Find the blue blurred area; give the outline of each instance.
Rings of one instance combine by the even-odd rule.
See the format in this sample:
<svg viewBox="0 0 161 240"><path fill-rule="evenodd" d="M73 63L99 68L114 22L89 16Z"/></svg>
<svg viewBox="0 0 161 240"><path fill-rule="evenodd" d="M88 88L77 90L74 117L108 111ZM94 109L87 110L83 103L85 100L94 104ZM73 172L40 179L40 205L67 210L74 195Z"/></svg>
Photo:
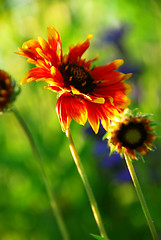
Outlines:
<svg viewBox="0 0 161 240"><path fill-rule="evenodd" d="M0 0L0 68L10 73L19 84L26 71L32 67L26 60L14 53L22 46L23 42L40 36L47 39L47 27L53 25L57 28L61 36L64 54L68 52L68 46L76 43L85 40L88 34L93 34L89 50L83 56L88 59L99 56L94 65L104 64L122 57L126 63L118 69L124 73L132 72L134 76L127 81L132 84L133 90L129 97L133 100L130 108L137 107L143 112L153 114L156 121L160 123L161 117L161 107L160 103L161 89L161 7L160 1L155 0L131 1L125 0L119 1L101 0L56 1L24 0ZM62 240L56 221L52 214L47 195L43 182L39 167L35 160L28 141L18 122L11 112L0 116L0 240ZM33 83L22 85L22 90L15 104L31 130L42 157L43 163L53 188L61 212L70 234L70 239L87 240L92 239L90 233L99 234L90 207L87 196L69 151L68 143L65 135L62 131L55 111L56 95L49 91L43 89L45 83ZM104 223L111 240L134 240L138 239L147 240L151 238L144 216L123 160L119 155L113 155L109 157L109 150L106 143L101 140L104 133L102 129L96 137L94 133L89 136L87 123L83 128L73 121L71 125L71 131L80 156L82 160L97 200ZM160 138L156 142L157 149L145 157L145 163L136 160L134 164L150 211L158 232L161 233L161 221L159 212L161 200L161 183ZM161 135L161 127L156 127L157 134Z"/></svg>
<svg viewBox="0 0 161 240"><path fill-rule="evenodd" d="M123 158L116 152L115 152L112 154L110 154L110 148L107 141L102 139L104 135L107 132L103 129L102 125L100 125L100 129L97 135L94 133L91 127L86 128L85 131L90 141L90 137L92 137L95 142L93 145L92 150L92 155L95 156L97 162L98 161L99 161L99 165L100 171L103 171L107 176L108 181L110 180L108 179L113 180L119 182L127 182L131 180L131 179L130 175L126 166Z"/></svg>

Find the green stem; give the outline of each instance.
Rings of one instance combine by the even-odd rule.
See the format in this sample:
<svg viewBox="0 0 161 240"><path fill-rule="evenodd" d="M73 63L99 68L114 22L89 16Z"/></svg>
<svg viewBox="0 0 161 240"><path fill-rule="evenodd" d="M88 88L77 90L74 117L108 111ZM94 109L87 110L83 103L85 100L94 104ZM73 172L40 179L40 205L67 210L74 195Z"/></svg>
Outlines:
<svg viewBox="0 0 161 240"><path fill-rule="evenodd" d="M152 235L153 239L154 240L158 240L158 238L156 230L152 220L146 203L140 186L139 182L134 169L131 158L128 155L124 154L127 166L129 171L135 188L138 195L139 200L141 205L146 219Z"/></svg>
<svg viewBox="0 0 161 240"><path fill-rule="evenodd" d="M63 240L69 240L69 237L65 226L59 211L58 207L56 203L55 197L53 193L53 191L48 178L45 171L40 155L36 147L34 140L30 131L27 125L22 117L16 108L15 109L14 107L13 112L19 122L25 133L28 139L32 149L34 155L39 165L45 186L48 194L52 210L53 213L55 217L61 233L62 235Z"/></svg>
<svg viewBox="0 0 161 240"><path fill-rule="evenodd" d="M69 143L69 147L73 158L76 165L78 171L82 180L88 196L92 210L94 217L100 232L101 236L108 240L109 240L105 231L101 217L99 211L95 198L90 185L87 177L83 166L78 154L75 147L71 134L70 129L67 129L66 131L66 135L68 139Z"/></svg>

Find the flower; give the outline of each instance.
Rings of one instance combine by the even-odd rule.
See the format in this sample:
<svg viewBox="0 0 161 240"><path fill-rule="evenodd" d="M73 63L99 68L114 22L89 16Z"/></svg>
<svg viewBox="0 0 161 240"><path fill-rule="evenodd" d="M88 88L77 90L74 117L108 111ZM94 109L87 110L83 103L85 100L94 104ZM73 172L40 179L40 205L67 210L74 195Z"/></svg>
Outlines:
<svg viewBox="0 0 161 240"><path fill-rule="evenodd" d="M36 80L37 81L44 81L49 84L45 88L58 93L59 95L56 106L56 111L59 118L62 129L64 131L69 128L72 119L82 125L86 124L87 118L95 133L97 133L100 125L100 119L104 129L108 128L109 120L113 118L115 114L122 112L130 103L130 99L126 96L131 90L131 86L123 81L131 76L131 74L125 74L115 71L119 66L123 64L123 60L119 59L112 62L104 66L96 67L91 68L91 63L96 60L96 58L86 61L82 56L84 52L88 49L92 35L88 35L87 39L83 42L79 42L77 45L69 47L69 52L67 55L63 55L62 49L62 45L59 33L57 31L52 25L48 29L48 42L40 37L36 40L30 40L24 43L17 54L27 57L29 62L36 65L36 67L29 70L25 75L21 82L22 84Z"/></svg>
<svg viewBox="0 0 161 240"><path fill-rule="evenodd" d="M142 115L142 114L138 112L137 112L135 116L130 110L125 110L124 114L122 115L121 120L119 117L119 121L114 123L109 132L104 137L104 138L108 137L109 144L111 148L111 151L115 150L123 155L124 153L133 159L137 159L137 153L141 155L146 155L150 149L151 151L152 149L153 144L152 142L157 139L156 138L153 127L151 126L154 124L152 120L149 119L148 115Z"/></svg>
<svg viewBox="0 0 161 240"><path fill-rule="evenodd" d="M10 104L14 101L16 96L18 93L18 92L15 88L15 83L11 78L9 74L5 71L1 69L0 70L0 111L1 113L9 109Z"/></svg>

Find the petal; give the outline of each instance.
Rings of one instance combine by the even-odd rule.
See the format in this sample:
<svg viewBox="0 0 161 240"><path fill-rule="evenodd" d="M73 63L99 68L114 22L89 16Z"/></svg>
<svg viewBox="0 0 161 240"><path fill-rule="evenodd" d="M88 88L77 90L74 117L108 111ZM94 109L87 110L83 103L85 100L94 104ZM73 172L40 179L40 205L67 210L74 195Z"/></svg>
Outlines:
<svg viewBox="0 0 161 240"><path fill-rule="evenodd" d="M125 147L125 151L126 155L127 155L133 159L137 160L136 151L132 149L126 148Z"/></svg>
<svg viewBox="0 0 161 240"><path fill-rule="evenodd" d="M40 37L38 37L38 41L44 53L45 52L46 53L50 51L50 48L48 42L44 39Z"/></svg>
<svg viewBox="0 0 161 240"><path fill-rule="evenodd" d="M108 73L107 73L103 75L100 76L103 78L98 78L100 77L96 78L94 75L95 81L94 79L94 83L98 83L100 87L101 85L102 87L112 85L117 83L120 82L124 81L124 80L129 78L132 74L132 73L125 74L120 72L110 72Z"/></svg>
<svg viewBox="0 0 161 240"><path fill-rule="evenodd" d="M89 70L91 66L91 63L96 60L97 60L98 57L96 57L87 61L84 60L86 59L82 59L80 58L78 62L78 65L82 66L86 69Z"/></svg>
<svg viewBox="0 0 161 240"><path fill-rule="evenodd" d="M55 86L61 89L62 88L64 88L64 82L62 77L58 69L57 69L53 67L49 70L50 69L46 69L38 67L37 68L33 68L28 71L25 75L23 79L21 80L21 84L28 83L36 80L37 82L40 81L44 81L49 84L53 86Z"/></svg>
<svg viewBox="0 0 161 240"><path fill-rule="evenodd" d="M86 123L87 119L87 111L83 101L80 99L73 96L69 93L63 93L59 98L57 102L57 106L56 107L58 116L60 120L61 125L64 132L69 127L71 120L72 119L73 119L80 124L83 125Z"/></svg>
<svg viewBox="0 0 161 240"><path fill-rule="evenodd" d="M44 49L39 48L36 48L36 51L41 58L47 61L45 62L50 64L51 60L51 58L49 54L46 54L48 53L43 50Z"/></svg>
<svg viewBox="0 0 161 240"><path fill-rule="evenodd" d="M126 90L125 89L125 94L129 94L132 90L132 86L130 84L124 83L124 86Z"/></svg>
<svg viewBox="0 0 161 240"><path fill-rule="evenodd" d="M86 40L83 42L79 42L76 46L72 47L69 48L69 52L67 61L68 60L70 62L78 62L81 57L83 54L88 48L90 44L90 41L89 40L93 37L92 35L88 35Z"/></svg>
<svg viewBox="0 0 161 240"><path fill-rule="evenodd" d="M105 76L109 74L115 70L125 62L121 59L117 59L119 60L116 60L104 66L95 67L95 68L91 70L91 74L94 79L96 79L100 80L105 79Z"/></svg>
<svg viewBox="0 0 161 240"><path fill-rule="evenodd" d="M37 50L34 50L38 47L40 47L40 45L38 41L36 40L29 40L25 42L24 42L22 46L22 49L25 50L30 50L34 52Z"/></svg>
<svg viewBox="0 0 161 240"><path fill-rule="evenodd" d="M39 54L42 58L46 59L53 65L56 67L58 67L60 63L60 56L58 56L57 52L57 48L58 42L56 42L54 47L52 48L53 44L51 47L51 41L50 39L49 43L45 40L43 38L39 37L38 40L41 47L42 48L37 50ZM49 32L49 36L51 36L50 32L51 34L51 29L49 28L50 30L48 30ZM55 36L59 35L57 31L57 35ZM60 40L60 37L57 38ZM62 52L61 53L62 55Z"/></svg>
<svg viewBox="0 0 161 240"><path fill-rule="evenodd" d="M62 49L61 42L59 34L54 27L50 26L48 29L48 39L49 43L39 36L38 41L36 40L30 40L26 42L22 45L22 48L19 48L20 53L19 51L17 54L22 55L28 58L30 62L37 65L42 66L42 61L44 66L55 65L53 66L57 67L59 66L62 55ZM58 54L57 51L57 47L58 49Z"/></svg>
<svg viewBox="0 0 161 240"><path fill-rule="evenodd" d="M123 111L123 104L127 103L127 99L124 102L123 100L123 96L126 98L128 98L124 95L123 95L121 99L117 100L119 101L114 103L117 105L115 105L109 100L103 104L96 103L89 101L85 100L84 102L85 102L88 114L88 120L95 133L97 133L99 128L99 124L100 124L99 120L100 118L103 128L107 131L108 131L109 121L114 119L114 116L119 114L119 112ZM126 105L127 107L127 104Z"/></svg>
<svg viewBox="0 0 161 240"><path fill-rule="evenodd" d="M52 62L54 62L53 59L54 54L49 54L49 53L43 50L39 42L40 41L34 40L30 40L26 42L22 45L22 48L19 48L19 51L21 51L16 54L18 54L28 58L27 61L33 64L34 64L39 67L45 67L43 68L50 67ZM56 59L55 61L58 59L54 58Z"/></svg>
<svg viewBox="0 0 161 240"><path fill-rule="evenodd" d="M48 32L48 41L51 49L53 49L56 53L57 49L58 48L59 57L61 60L62 56L62 46L60 36L57 30L52 26L51 26L47 28Z"/></svg>
<svg viewBox="0 0 161 240"><path fill-rule="evenodd" d="M69 128L72 118L71 120L70 116L67 115L66 111L65 100L65 96L61 95L61 96L58 100L56 104L56 111L62 128L62 132L63 130L64 132Z"/></svg>
<svg viewBox="0 0 161 240"><path fill-rule="evenodd" d="M96 104L92 103L88 101L85 101L88 115L88 119L89 123L90 124L92 128L96 135L98 132L100 124L99 117L99 116L97 112Z"/></svg>
<svg viewBox="0 0 161 240"><path fill-rule="evenodd" d="M59 84L56 84L60 86L60 87L64 87L64 80L58 68L55 68L53 65L50 70L51 72L52 78L53 76L53 81Z"/></svg>
<svg viewBox="0 0 161 240"><path fill-rule="evenodd" d="M97 107L100 107L98 108L99 112L98 110L100 117L101 123L103 127L107 132L108 130L108 128L110 120L112 120L115 114L118 114L118 112L114 106L113 107L109 101L108 103L106 103Z"/></svg>
<svg viewBox="0 0 161 240"><path fill-rule="evenodd" d="M112 98L118 93L116 92L121 92L125 94L126 94L132 91L131 85L121 82L118 82L118 83L111 85L105 86L101 86L98 84L95 89L94 88L93 94L98 97L102 97L106 98L107 96L107 98L112 97Z"/></svg>
<svg viewBox="0 0 161 240"><path fill-rule="evenodd" d="M16 54L29 58L31 58L33 60L37 60L38 55L37 52L33 52L32 50L28 49L26 49L18 48L20 52L16 52Z"/></svg>
<svg viewBox="0 0 161 240"><path fill-rule="evenodd" d="M105 101L105 99L101 97L96 97L92 95L89 95L82 93L78 90L72 86L70 86L72 92L76 97L76 95L80 95L87 100L91 101L91 102L103 104Z"/></svg>
<svg viewBox="0 0 161 240"><path fill-rule="evenodd" d="M36 67L38 68L33 68L28 71L25 75L23 79L21 80L21 84L27 83L38 79L46 79L50 78L51 80L52 76L50 73L50 71L45 70L47 69L40 68Z"/></svg>
<svg viewBox="0 0 161 240"><path fill-rule="evenodd" d="M38 55L36 51L36 48L39 48L40 46L39 42L36 40L29 40L25 42L24 42L22 46L22 48L18 48L20 52L17 52L17 54L30 58L35 60L36 58L37 60Z"/></svg>
<svg viewBox="0 0 161 240"><path fill-rule="evenodd" d="M64 89L55 85L56 86L45 86L44 89L46 89L50 90L54 92L58 92L61 93L65 92Z"/></svg>
<svg viewBox="0 0 161 240"><path fill-rule="evenodd" d="M46 89L50 90L54 92L60 92L61 90L59 87L55 86L45 86L44 89Z"/></svg>
<svg viewBox="0 0 161 240"><path fill-rule="evenodd" d="M131 104L131 100L125 95L121 92L117 92L116 96L115 97L113 102L115 106L119 112L124 110L126 108Z"/></svg>
<svg viewBox="0 0 161 240"><path fill-rule="evenodd" d="M108 102L103 104L99 104L87 101L85 101L86 106L88 114L88 120L95 133L97 133L99 128L99 124L100 124L99 120L100 118L103 127L107 132L110 120L113 120L114 116L119 114L120 111L121 113L121 109L119 107L117 110L117 106L112 106L109 100ZM119 112L118 110L119 108Z"/></svg>

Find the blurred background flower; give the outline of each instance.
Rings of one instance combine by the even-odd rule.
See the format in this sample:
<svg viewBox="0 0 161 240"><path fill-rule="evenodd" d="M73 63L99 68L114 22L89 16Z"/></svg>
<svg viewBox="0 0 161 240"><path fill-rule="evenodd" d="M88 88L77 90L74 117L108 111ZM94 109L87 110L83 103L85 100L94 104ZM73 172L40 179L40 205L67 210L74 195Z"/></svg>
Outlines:
<svg viewBox="0 0 161 240"><path fill-rule="evenodd" d="M0 114L1 114L6 111L10 111L12 109L14 100L15 100L17 96L20 92L20 87L18 84L16 87L16 83L9 74L5 71L1 69L0 70Z"/></svg>
<svg viewBox="0 0 161 240"><path fill-rule="evenodd" d="M124 72L134 72L133 77L128 82L133 85L133 91L130 95L132 102L131 108L138 107L143 112L153 113L156 121L161 122L161 66L161 30L160 26L161 18L161 5L159 0L128 1L108 0L81 0L76 1L72 0L49 0L45 1L35 0L0 0L0 7L0 64L1 68L10 73L19 84L25 72L31 68L30 64L14 53L23 42L41 36L46 39L46 28L53 24L58 30L62 38L64 53L68 51L68 46L85 39L88 34L93 34L90 50L85 55L88 59L99 56L95 64L100 66L117 58L124 58L126 69L118 69ZM0 117L0 231L0 240L48 240L52 239L61 240L59 230L52 215L39 170L35 162L27 140L13 115L7 114ZM92 238L89 233L98 234L82 183L78 175L69 151L66 137L62 131L55 111L56 97L52 92L43 90L43 81L34 88L34 82L27 86L23 86L21 93L17 99L15 104L32 130L36 142L42 152L45 167L55 192L59 206L70 233L71 239L88 240ZM88 137L84 133L84 128L73 121L71 125L72 134L90 181L108 233L111 239L136 240L134 239L150 240L151 237L134 190L131 181L120 181L119 174L124 170L124 166L120 166L123 162L116 157L109 162L105 159L108 154L108 150L100 152L93 152L93 147L101 143L101 138L96 140L95 136ZM156 141L157 150L148 154L144 164L141 160L135 162L137 173L142 185L147 203L158 232L161 232L161 223L159 211L161 202L160 171L161 167L160 154L160 139ZM161 130L158 126L157 133L161 135ZM106 167L107 163L112 165Z"/></svg>

